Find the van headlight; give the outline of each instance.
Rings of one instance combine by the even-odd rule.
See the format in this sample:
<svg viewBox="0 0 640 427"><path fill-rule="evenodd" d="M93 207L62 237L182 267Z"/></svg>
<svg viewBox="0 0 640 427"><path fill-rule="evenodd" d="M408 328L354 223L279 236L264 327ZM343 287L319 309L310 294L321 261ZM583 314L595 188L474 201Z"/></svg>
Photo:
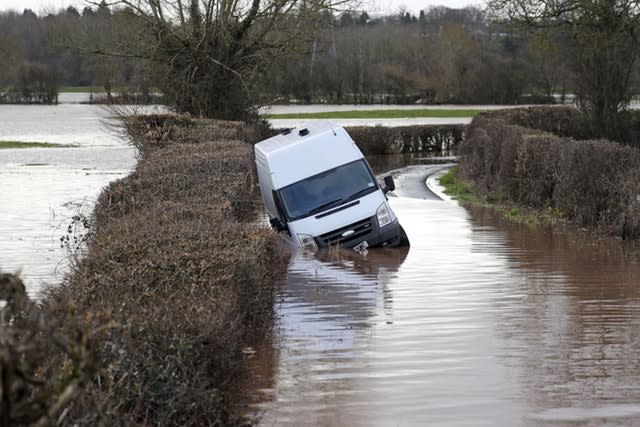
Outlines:
<svg viewBox="0 0 640 427"><path fill-rule="evenodd" d="M390 210L386 204L387 203L382 203L378 208L376 212L376 215L379 227L381 228L389 224L393 221L392 216Z"/></svg>
<svg viewBox="0 0 640 427"><path fill-rule="evenodd" d="M314 238L311 236L312 235L299 233L300 234L297 234L298 239L303 249L312 250L317 250L318 248Z"/></svg>

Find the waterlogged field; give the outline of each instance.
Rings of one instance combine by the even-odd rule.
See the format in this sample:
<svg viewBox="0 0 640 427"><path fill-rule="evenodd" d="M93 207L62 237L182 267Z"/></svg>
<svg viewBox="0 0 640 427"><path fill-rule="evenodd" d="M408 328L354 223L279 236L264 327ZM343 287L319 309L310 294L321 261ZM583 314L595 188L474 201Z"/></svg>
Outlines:
<svg viewBox="0 0 640 427"><path fill-rule="evenodd" d="M506 108L513 108L513 106L483 105L466 106L462 105L421 106L411 105L327 105L276 105L264 108L260 111L275 128L298 127L302 126L305 122L319 120L329 120L346 127L365 126L400 126L423 125L465 124L470 123L474 115L486 110Z"/></svg>
<svg viewBox="0 0 640 427"><path fill-rule="evenodd" d="M69 266L69 257L75 256L74 250L87 231L81 221L73 222L73 217L87 218L91 214L95 200L103 187L113 180L124 176L136 165L135 151L115 128L110 127L105 121L110 115L108 110L97 106L65 104L56 106L0 106L0 162L0 271L13 273L20 272L30 295L36 297L44 286L58 284Z"/></svg>
<svg viewBox="0 0 640 427"><path fill-rule="evenodd" d="M467 118L472 117L484 110L473 109L431 109L427 108L419 109L395 109L391 109L331 111L308 113L292 113L270 114L266 118L275 119L279 118L284 119L290 118L295 119L328 119L332 118L345 119L374 119L378 118L389 119L436 118Z"/></svg>

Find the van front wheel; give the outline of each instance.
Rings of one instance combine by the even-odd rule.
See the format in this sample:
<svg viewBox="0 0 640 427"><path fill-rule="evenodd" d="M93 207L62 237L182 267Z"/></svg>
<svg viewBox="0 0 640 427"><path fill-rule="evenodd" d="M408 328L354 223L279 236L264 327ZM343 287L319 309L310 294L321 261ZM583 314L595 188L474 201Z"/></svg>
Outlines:
<svg viewBox="0 0 640 427"><path fill-rule="evenodd" d="M400 224L399 229L399 235L395 241L389 246L391 247L409 247L410 243L407 235L403 227Z"/></svg>

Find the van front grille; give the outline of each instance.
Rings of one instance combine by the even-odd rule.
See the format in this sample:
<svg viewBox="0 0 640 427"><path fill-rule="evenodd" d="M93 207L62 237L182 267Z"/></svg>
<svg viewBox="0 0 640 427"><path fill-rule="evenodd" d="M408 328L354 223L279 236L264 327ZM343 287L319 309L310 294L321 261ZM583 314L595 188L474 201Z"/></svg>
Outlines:
<svg viewBox="0 0 640 427"><path fill-rule="evenodd" d="M352 242L355 243L362 240L373 230L373 218L371 217L330 232L317 237L317 242L320 247L325 247L341 245L346 247L353 246ZM344 236L345 232L348 235ZM354 231L351 233L348 231Z"/></svg>

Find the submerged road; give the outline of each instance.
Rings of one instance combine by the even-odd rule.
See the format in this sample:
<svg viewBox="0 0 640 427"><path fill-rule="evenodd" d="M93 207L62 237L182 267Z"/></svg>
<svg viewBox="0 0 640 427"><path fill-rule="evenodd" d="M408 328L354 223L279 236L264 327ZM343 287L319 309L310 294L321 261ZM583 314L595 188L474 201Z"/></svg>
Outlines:
<svg viewBox="0 0 640 427"><path fill-rule="evenodd" d="M396 190L389 196L394 197L430 200L441 200L446 197L438 189L436 183L432 180L428 182L429 178L453 166L453 164L438 164L436 165L415 165L406 167L388 172L382 175L392 175L396 184Z"/></svg>
<svg viewBox="0 0 640 427"><path fill-rule="evenodd" d="M257 350L252 360L261 383L250 408L262 426L495 426L640 426L640 261L620 242L567 231L509 223L487 210L467 210L450 200L437 200L424 189L423 178L442 166L422 165L392 171L397 185L396 196L389 199L412 244L409 249L376 249L363 256L350 251L319 255L297 254L290 261L287 279L278 295L278 324L272 346Z"/></svg>

